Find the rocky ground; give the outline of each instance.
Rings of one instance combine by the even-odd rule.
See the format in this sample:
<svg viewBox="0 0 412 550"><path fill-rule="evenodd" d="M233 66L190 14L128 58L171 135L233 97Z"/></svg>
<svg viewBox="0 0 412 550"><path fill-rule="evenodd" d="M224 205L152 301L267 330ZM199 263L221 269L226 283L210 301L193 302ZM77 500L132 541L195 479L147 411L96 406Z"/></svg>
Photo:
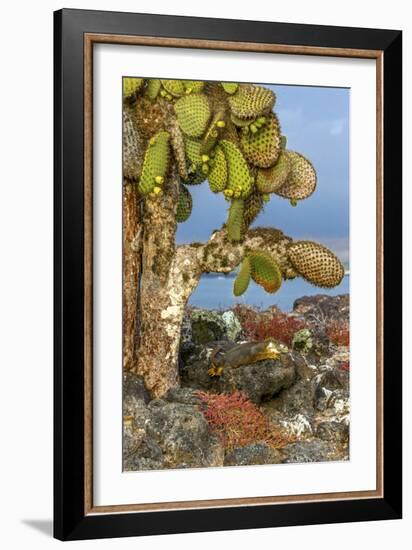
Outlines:
<svg viewBox="0 0 412 550"><path fill-rule="evenodd" d="M124 374L124 470L130 470L314 462L349 459L349 295L334 297L320 295L296 300L292 313L285 314L274 308L259 312L245 306L228 311L188 310L184 321L180 354L180 369L181 387L171 390L163 399L152 399L138 376L130 373ZM278 359L269 359L235 368L225 367L220 377L211 377L208 373L211 355L218 346L225 351L245 341L266 340L269 336L287 346Z"/></svg>

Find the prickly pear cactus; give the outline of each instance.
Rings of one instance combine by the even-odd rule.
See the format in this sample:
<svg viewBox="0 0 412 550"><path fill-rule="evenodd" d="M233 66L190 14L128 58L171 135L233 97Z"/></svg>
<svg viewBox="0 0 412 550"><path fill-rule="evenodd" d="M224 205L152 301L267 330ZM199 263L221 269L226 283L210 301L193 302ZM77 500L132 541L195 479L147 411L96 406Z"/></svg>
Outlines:
<svg viewBox="0 0 412 550"><path fill-rule="evenodd" d="M238 91L229 98L229 103L232 113L240 119L249 119L252 117L257 117L270 112L275 102L275 95L271 90L259 86L249 85L240 85Z"/></svg>
<svg viewBox="0 0 412 550"><path fill-rule="evenodd" d="M275 293L280 287L282 283L282 275L279 267L276 261L270 255L262 251L260 252L256 252L250 253L249 258L251 265L251 275L254 281L265 289L268 293Z"/></svg>
<svg viewBox="0 0 412 550"><path fill-rule="evenodd" d="M339 259L328 249L322 245L311 241L295 241L289 245L288 250L289 259L296 270L303 278L319 287L331 288L339 285L343 278L344 274L344 269Z"/></svg>
<svg viewBox="0 0 412 550"><path fill-rule="evenodd" d="M212 192L217 193L222 192L226 188L228 177L228 167L226 158L222 148L220 146L216 148L215 156L213 160L213 164L208 177L209 185Z"/></svg>
<svg viewBox="0 0 412 550"><path fill-rule="evenodd" d="M275 191L276 194L282 197L294 200L302 200L308 198L315 191L317 180L316 173L310 161L298 153L290 151L286 151L284 154L288 157L290 165L289 173L285 183L280 188Z"/></svg>
<svg viewBox="0 0 412 550"><path fill-rule="evenodd" d="M245 293L248 287L250 282L252 269L251 268L251 262L247 256L243 261L240 268L239 272L234 282L233 293L235 296L239 296Z"/></svg>
<svg viewBox="0 0 412 550"><path fill-rule="evenodd" d="M256 180L256 186L260 193L265 194L270 193L274 193L282 187L286 183L290 170L290 163L289 156L282 150L276 163L272 166L268 168L258 170Z"/></svg>
<svg viewBox="0 0 412 550"><path fill-rule="evenodd" d="M279 123L276 116L273 114L267 117L261 117L249 126L245 127L241 141L242 150L249 163L261 168L267 168L274 165L279 156L281 145L281 140Z"/></svg>
<svg viewBox="0 0 412 550"><path fill-rule="evenodd" d="M208 99L204 94L194 94L192 93L177 100L174 107L179 123L183 132L190 137L198 137L202 135L206 129L211 115Z"/></svg>
<svg viewBox="0 0 412 550"><path fill-rule="evenodd" d="M292 206L313 195L317 184L316 171L311 162L298 152L287 150L287 139L281 130L281 122L274 111L276 96L270 89L262 86L232 82L210 82L186 80L123 78L124 116L123 131L124 178L136 183L143 207L146 200L155 201L163 195L173 199L167 203L177 222L185 222L192 213L192 196L186 186L199 185L207 181L211 192L221 195L228 203L227 221L221 230L225 235L227 249L234 245L237 253L230 255L237 260L230 268L241 266L234 285L234 295L239 296L245 292L251 279L269 292L277 292L283 280L300 276L315 285L328 288L339 285L345 272L337 257L324 246L308 241L283 240L277 245L268 237L258 243L251 236L254 231L251 227L272 197L289 200ZM260 228L261 236L276 234L276 230ZM168 181L178 177L177 184L168 186ZM138 151L145 151L140 157L136 156ZM164 205L164 201L150 203Z"/></svg>
<svg viewBox="0 0 412 550"><path fill-rule="evenodd" d="M188 220L191 214L192 210L192 197L188 189L184 185L180 185L179 193L176 212L176 220L179 224Z"/></svg>
<svg viewBox="0 0 412 550"><path fill-rule="evenodd" d="M252 183L251 176L248 165L242 153L235 144L227 140L221 140L221 144L226 158L228 170L227 191L226 196L231 197L238 198L240 197L245 198L252 192Z"/></svg>
<svg viewBox="0 0 412 550"><path fill-rule="evenodd" d="M151 193L157 194L161 194L170 159L169 133L165 132L159 132L150 139L149 144L144 157L142 172L139 184L139 192L144 195Z"/></svg>
<svg viewBox="0 0 412 550"><path fill-rule="evenodd" d="M123 94L125 98L130 98L136 94L139 90L143 84L144 80L145 79L139 78L129 78L125 77L123 80Z"/></svg>
<svg viewBox="0 0 412 550"><path fill-rule="evenodd" d="M244 200L239 198L234 198L231 202L228 218L227 225L227 231L229 236L232 241L240 241L242 233L242 229L244 208Z"/></svg>

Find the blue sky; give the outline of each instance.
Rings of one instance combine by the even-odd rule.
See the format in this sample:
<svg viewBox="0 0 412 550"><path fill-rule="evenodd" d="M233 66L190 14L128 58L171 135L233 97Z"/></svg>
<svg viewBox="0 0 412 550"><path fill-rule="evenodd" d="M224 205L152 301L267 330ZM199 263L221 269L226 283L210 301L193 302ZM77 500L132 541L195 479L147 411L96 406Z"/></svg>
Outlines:
<svg viewBox="0 0 412 550"><path fill-rule="evenodd" d="M287 148L298 152L309 158L317 171L318 183L316 191L310 198L300 202L295 208L291 207L288 201L274 195L254 225L277 227L295 239L312 239L327 245L344 261L348 261L349 253L349 89L275 85L270 87L275 93L277 98L274 110L278 116L283 134L287 136ZM219 228L225 220L228 204L221 194L215 195L210 191L206 181L201 185L189 187L193 197L193 211L189 220L178 227L177 242L205 241L214 229Z"/></svg>

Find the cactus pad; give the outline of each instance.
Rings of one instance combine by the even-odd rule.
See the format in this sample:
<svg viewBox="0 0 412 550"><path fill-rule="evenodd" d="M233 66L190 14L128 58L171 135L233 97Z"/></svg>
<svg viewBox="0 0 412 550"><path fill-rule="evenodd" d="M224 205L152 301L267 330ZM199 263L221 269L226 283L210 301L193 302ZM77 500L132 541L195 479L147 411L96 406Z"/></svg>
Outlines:
<svg viewBox="0 0 412 550"><path fill-rule="evenodd" d="M200 140L191 138L184 136L185 149L187 157L190 163L197 166L201 164L202 160L201 159L201 148L202 144Z"/></svg>
<svg viewBox="0 0 412 550"><path fill-rule="evenodd" d="M237 127L242 128L246 127L253 123L256 119L255 117L247 118L242 119L231 113L230 117L232 121Z"/></svg>
<svg viewBox="0 0 412 550"><path fill-rule="evenodd" d="M176 221L179 223L185 222L189 219L192 209L192 197L188 189L184 185L180 185L179 195L178 197L176 215Z"/></svg>
<svg viewBox="0 0 412 550"><path fill-rule="evenodd" d="M282 281L282 276L278 265L274 259L268 254L264 252L252 252L249 256L252 270L251 271L251 275L254 281L261 286L269 293L275 293L280 288Z"/></svg>
<svg viewBox="0 0 412 550"><path fill-rule="evenodd" d="M262 210L264 205L264 201L261 193L260 193L255 189L244 201L243 223L242 226L242 234L244 234L257 217Z"/></svg>
<svg viewBox="0 0 412 550"><path fill-rule="evenodd" d="M252 164L259 167L264 168L272 166L278 158L281 148L281 139L279 125L276 115L271 114L265 125L255 133L249 132L243 135L240 142L242 150L247 160Z"/></svg>
<svg viewBox="0 0 412 550"><path fill-rule="evenodd" d="M170 158L170 152L169 141L170 137L168 132L161 131L154 136L152 138L149 142L144 157L142 171L139 183L139 192L144 195L150 193L156 185L156 177L160 176L164 178L167 172Z"/></svg>
<svg viewBox="0 0 412 550"><path fill-rule="evenodd" d="M222 148L218 146L216 149L212 167L208 177L209 184L211 191L215 193L222 192L225 188L227 183L228 175L228 170L226 158Z"/></svg>
<svg viewBox="0 0 412 550"><path fill-rule="evenodd" d="M206 130L211 114L208 99L204 94L190 94L182 97L177 100L174 107L180 125L183 132L190 137L200 137Z"/></svg>
<svg viewBox="0 0 412 550"><path fill-rule="evenodd" d="M250 261L247 256L243 261L240 268L239 272L234 282L233 291L234 296L239 296L243 294L247 289L249 285L251 277L251 265Z"/></svg>
<svg viewBox="0 0 412 550"><path fill-rule="evenodd" d="M179 80L161 80L161 82L165 90L170 94L175 97L179 97L183 95L185 92L185 87L183 81Z"/></svg>
<svg viewBox="0 0 412 550"><path fill-rule="evenodd" d="M231 95L235 93L238 90L239 84L234 82L221 82L221 84L225 92Z"/></svg>
<svg viewBox="0 0 412 550"><path fill-rule="evenodd" d="M199 93L203 91L204 87L204 82L202 81L195 81L187 80L189 81L184 81L185 93L189 94L192 93Z"/></svg>
<svg viewBox="0 0 412 550"><path fill-rule="evenodd" d="M228 99L231 110L235 116L241 119L246 119L259 116L265 114L271 110L275 101L275 95L271 90L259 86L249 85L240 85L238 91Z"/></svg>
<svg viewBox="0 0 412 550"><path fill-rule="evenodd" d="M160 79L150 79L147 81L147 85L146 92L148 97L152 100L156 99L161 87L161 83Z"/></svg>
<svg viewBox="0 0 412 550"><path fill-rule="evenodd" d="M227 224L227 229L228 235L231 241L240 241L241 237L241 232L243 220L244 203L243 199L232 199L229 210Z"/></svg>
<svg viewBox="0 0 412 550"><path fill-rule="evenodd" d="M190 185L198 185L202 183L206 180L207 176L208 175L204 173L199 169L194 170L196 171L192 171L189 169L187 178L184 181L185 184Z"/></svg>
<svg viewBox="0 0 412 550"><path fill-rule="evenodd" d="M129 98L135 94L141 87L144 81L142 78L130 78L127 77L123 78L123 94L125 98Z"/></svg>
<svg viewBox="0 0 412 550"><path fill-rule="evenodd" d="M338 258L327 248L317 243L310 241L297 241L292 243L288 247L288 257L296 271L305 279L309 282L320 287L331 288L339 285L343 278L344 274L344 269L342 264Z"/></svg>
<svg viewBox="0 0 412 550"><path fill-rule="evenodd" d="M220 142L226 157L228 169L228 177L227 188L235 191L240 190L241 196L242 198L246 198L252 191L252 180L248 165L239 148L233 143L227 140L221 140Z"/></svg>
<svg viewBox="0 0 412 550"><path fill-rule="evenodd" d="M283 152L281 152L275 165L266 169L260 169L257 174L256 181L256 188L262 193L274 193L281 187L284 185L288 177L290 169L290 162L288 156Z"/></svg>
<svg viewBox="0 0 412 550"><path fill-rule="evenodd" d="M276 194L284 198L295 200L302 200L310 196L315 191L317 180L316 173L310 161L298 153L290 151L285 151L285 153L288 157L290 162L290 171L286 182L276 192Z"/></svg>

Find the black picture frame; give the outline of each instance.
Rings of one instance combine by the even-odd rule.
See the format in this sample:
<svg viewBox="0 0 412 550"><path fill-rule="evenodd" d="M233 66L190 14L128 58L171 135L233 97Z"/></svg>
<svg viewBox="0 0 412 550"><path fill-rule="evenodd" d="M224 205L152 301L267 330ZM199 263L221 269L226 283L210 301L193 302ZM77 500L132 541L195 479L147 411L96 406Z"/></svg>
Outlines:
<svg viewBox="0 0 412 550"><path fill-rule="evenodd" d="M55 116L54 131L54 324L54 536L61 540L68 540L240 529L392 519L402 518L402 418L401 323L402 285L402 37L401 31L215 19L64 9L54 13L54 112ZM346 499L323 502L303 502L216 508L122 513L86 514L84 502L85 487L84 318L84 37L87 33L197 39L326 48L347 48L361 50L379 50L383 57L382 99L383 113L383 179L384 196L383 231L384 262L383 273L384 348L383 357L383 494L382 498Z"/></svg>

